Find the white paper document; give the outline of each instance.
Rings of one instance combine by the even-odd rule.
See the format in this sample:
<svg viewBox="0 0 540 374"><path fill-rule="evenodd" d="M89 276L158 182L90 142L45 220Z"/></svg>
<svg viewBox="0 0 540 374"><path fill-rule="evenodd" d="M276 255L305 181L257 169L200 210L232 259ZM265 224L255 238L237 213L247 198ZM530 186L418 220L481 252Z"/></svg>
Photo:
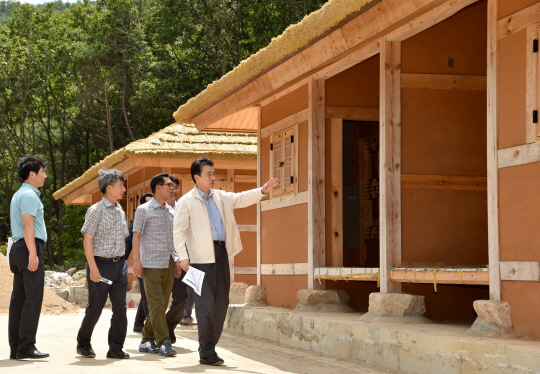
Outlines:
<svg viewBox="0 0 540 374"><path fill-rule="evenodd" d="M201 296L202 286L205 273L197 269L190 266L187 273L186 274L183 279L184 284L185 283L189 286L200 296Z"/></svg>
<svg viewBox="0 0 540 374"><path fill-rule="evenodd" d="M9 263L9 256L11 248L13 244L13 241L11 237L8 237L8 242L7 249L6 258L8 261Z"/></svg>

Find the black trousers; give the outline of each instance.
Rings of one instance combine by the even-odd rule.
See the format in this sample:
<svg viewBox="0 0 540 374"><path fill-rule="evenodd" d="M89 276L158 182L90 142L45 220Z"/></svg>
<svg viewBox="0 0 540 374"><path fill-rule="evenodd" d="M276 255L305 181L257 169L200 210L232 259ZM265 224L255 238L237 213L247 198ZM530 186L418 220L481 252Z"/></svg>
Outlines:
<svg viewBox="0 0 540 374"><path fill-rule="evenodd" d="M100 317L108 296L109 296L112 306L112 312L111 325L108 336L108 343L110 348L123 348L127 332L127 315L126 292L128 283L127 268L127 261L123 260L116 262L109 262L96 259L96 263L102 277L112 281L112 285L102 282L93 282L90 278L90 271L87 264L87 281L89 293L89 303L85 313L77 338L77 347L81 347L90 344L93 331Z"/></svg>
<svg viewBox="0 0 540 374"><path fill-rule="evenodd" d="M185 310L183 314L183 318L186 318L191 317L194 304L194 292L192 288L191 287L187 287L187 292L188 296L187 298Z"/></svg>
<svg viewBox="0 0 540 374"><path fill-rule="evenodd" d="M134 326L142 328L144 325L145 320L149 314L145 291L144 287L144 283L142 277L137 277L139 284L140 288L141 296L137 311L135 318Z"/></svg>
<svg viewBox="0 0 540 374"><path fill-rule="evenodd" d="M215 353L215 348L220 338L225 320L229 303L230 275L228 255L225 246L214 244L215 259L216 263L206 264L189 264L193 267L205 272L201 293L201 297L194 292L194 300L196 305L195 312L198 325L199 341L199 351L200 357L206 357Z"/></svg>
<svg viewBox="0 0 540 374"><path fill-rule="evenodd" d="M169 331L173 331L180 322L184 312L186 306L187 296L187 285L181 280L185 277L185 273L183 270L180 278L175 278L173 287L172 292L172 301L169 310L166 314L167 323Z"/></svg>
<svg viewBox="0 0 540 374"><path fill-rule="evenodd" d="M8 334L9 342L12 352L23 352L35 349L36 336L42 305L44 290L44 264L43 257L45 245L41 242L35 241L37 255L39 260L39 264L37 270L33 272L28 270L29 258L29 252L24 239L14 243L10 251L9 259L10 269L14 275L13 283L13 287L9 309Z"/></svg>

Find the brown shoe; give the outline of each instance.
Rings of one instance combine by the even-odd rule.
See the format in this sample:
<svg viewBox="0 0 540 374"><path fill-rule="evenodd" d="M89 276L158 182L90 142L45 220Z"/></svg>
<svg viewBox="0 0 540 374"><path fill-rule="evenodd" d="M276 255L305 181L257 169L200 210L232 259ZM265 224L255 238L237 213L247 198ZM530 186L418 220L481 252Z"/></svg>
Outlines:
<svg viewBox="0 0 540 374"><path fill-rule="evenodd" d="M197 324L193 319L192 317L188 317L186 318L182 318L180 322L181 325L189 326L192 325L197 325Z"/></svg>

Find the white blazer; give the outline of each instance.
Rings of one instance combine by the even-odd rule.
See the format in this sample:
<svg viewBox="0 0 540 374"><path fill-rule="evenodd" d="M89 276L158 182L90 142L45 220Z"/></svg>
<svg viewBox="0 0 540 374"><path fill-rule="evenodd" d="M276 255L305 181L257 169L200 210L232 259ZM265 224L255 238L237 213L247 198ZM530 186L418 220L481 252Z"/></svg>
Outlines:
<svg viewBox="0 0 540 374"><path fill-rule="evenodd" d="M182 196L175 206L174 225L173 232L175 249L179 257L180 261L189 259L191 263L199 264L204 263L215 263L214 246L209 215L205 204L198 191L196 186L191 191ZM213 190L213 197L222 219L224 226L226 238L225 246L230 260L243 249L234 214L234 209L247 207L260 201L266 195L262 195L262 188L258 188L239 193L232 193L219 190Z"/></svg>

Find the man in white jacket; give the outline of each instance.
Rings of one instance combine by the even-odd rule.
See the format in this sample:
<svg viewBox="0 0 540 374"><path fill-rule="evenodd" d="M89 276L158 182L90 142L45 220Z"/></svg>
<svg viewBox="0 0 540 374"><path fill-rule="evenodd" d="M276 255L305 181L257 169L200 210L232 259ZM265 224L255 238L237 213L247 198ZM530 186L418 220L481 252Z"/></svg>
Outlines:
<svg viewBox="0 0 540 374"><path fill-rule="evenodd" d="M191 174L196 186L179 200L175 210L174 225L174 246L179 258L182 269L187 272L190 265L204 272L205 276L202 287L201 296L195 294L196 316L198 323L200 364L219 365L224 363L214 349L221 335L229 302L230 277L229 260L243 249L234 214L234 209L247 207L260 201L265 195L276 187L279 182L276 178L269 180L263 187L239 193L235 193L213 190L215 178L214 162L208 158L200 158L192 163Z"/></svg>

